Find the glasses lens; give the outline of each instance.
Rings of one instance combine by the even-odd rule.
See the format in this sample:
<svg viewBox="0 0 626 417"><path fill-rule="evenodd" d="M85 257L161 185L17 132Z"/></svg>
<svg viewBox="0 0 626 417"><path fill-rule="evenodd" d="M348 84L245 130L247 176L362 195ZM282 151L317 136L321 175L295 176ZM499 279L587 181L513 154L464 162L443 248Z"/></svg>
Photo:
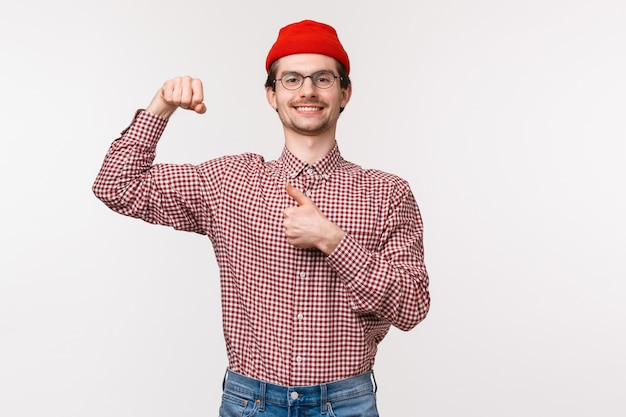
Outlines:
<svg viewBox="0 0 626 417"><path fill-rule="evenodd" d="M303 80L302 76L296 73L290 73L285 75L281 78L281 82L285 88L289 90L293 90L298 89L301 85Z"/></svg>
<svg viewBox="0 0 626 417"><path fill-rule="evenodd" d="M322 71L317 73L312 76L313 80L316 86L323 89L330 88L334 84L335 80L335 76L331 73L326 71Z"/></svg>

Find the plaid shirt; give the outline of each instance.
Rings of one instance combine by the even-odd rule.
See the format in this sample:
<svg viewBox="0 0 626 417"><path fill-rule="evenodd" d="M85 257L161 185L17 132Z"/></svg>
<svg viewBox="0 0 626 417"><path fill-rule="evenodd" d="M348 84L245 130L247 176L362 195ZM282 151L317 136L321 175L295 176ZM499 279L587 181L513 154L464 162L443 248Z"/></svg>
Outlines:
<svg viewBox="0 0 626 417"><path fill-rule="evenodd" d="M285 148L278 160L267 162L255 153L220 157L198 165L153 164L157 143L167 123L165 119L140 111L133 122L111 146L93 186L94 194L114 211L150 222L207 235L213 244L220 271L222 298L222 315L229 367L232 371L272 383L290 386L319 384L367 372L372 369L378 345L392 326L408 331L425 318L429 308L428 278L423 259L422 224L418 207L407 183L396 176L376 170L365 170L343 159L337 146L325 157L312 165L299 160ZM327 217L345 231L344 238L329 256L316 249L297 249L287 242L282 225L284 208L296 205L283 187L287 181L304 191Z"/></svg>

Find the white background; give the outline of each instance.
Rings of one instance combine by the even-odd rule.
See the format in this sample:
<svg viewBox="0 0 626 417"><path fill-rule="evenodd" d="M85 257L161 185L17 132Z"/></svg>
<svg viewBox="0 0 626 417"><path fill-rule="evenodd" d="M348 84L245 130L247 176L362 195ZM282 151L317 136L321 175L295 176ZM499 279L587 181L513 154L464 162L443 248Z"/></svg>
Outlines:
<svg viewBox="0 0 626 417"><path fill-rule="evenodd" d="M623 0L443 0L364 2L107 0L3 1L0 8L0 192L1 238L0 278L0 415L4 417L58 416L67 417L216 416L226 361L221 329L218 275L210 242L204 237L148 224L112 213L92 195L91 186L108 146L168 77L190 74L204 79L209 112L202 116L180 112L173 117L160 146L157 161L195 163L224 154L254 151L274 160L283 148L280 121L264 100L264 59L281 26L309 17L335 26L352 60L353 99L340 119L338 139L344 157L353 162L399 174L411 183L425 222L426 259L431 279L432 308L429 317L409 334L394 329L381 344L376 366L381 416L476 416L626 416L625 200L626 4Z"/></svg>

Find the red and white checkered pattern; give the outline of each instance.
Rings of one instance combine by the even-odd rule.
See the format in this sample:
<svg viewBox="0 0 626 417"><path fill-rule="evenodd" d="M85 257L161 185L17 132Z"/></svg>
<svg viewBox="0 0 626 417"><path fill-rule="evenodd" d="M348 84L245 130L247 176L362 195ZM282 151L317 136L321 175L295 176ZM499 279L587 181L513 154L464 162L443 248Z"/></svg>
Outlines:
<svg viewBox="0 0 626 417"><path fill-rule="evenodd" d="M252 154L221 157L198 165L153 164L156 145L168 121L139 111L133 123L112 145L93 187L95 194L114 211L150 222L207 235L213 243L221 275L223 323L230 370L253 378L288 386L319 384L363 373L372 369L378 344L392 325L407 331L425 318L429 308L428 277L423 260L422 223L417 205L407 183L396 176L376 170L365 170L343 159L337 147L321 161L311 166L301 161L285 149L278 160L267 162L260 156ZM284 208L296 205L283 188L287 181L306 192L324 214L347 233L330 257L315 249L298 249L287 243L282 224Z"/></svg>

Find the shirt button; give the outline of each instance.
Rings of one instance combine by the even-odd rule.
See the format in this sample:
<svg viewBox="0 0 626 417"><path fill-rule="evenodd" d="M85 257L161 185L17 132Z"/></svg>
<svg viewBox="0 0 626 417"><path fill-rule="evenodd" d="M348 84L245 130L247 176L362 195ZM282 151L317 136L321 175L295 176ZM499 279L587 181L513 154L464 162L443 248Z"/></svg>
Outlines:
<svg viewBox="0 0 626 417"><path fill-rule="evenodd" d="M306 190L304 194L308 197L310 197L312 193L311 192L310 190Z"/></svg>
<svg viewBox="0 0 626 417"><path fill-rule="evenodd" d="M306 169L308 170L306 171L308 175L312 175L314 172L315 171L311 168L308 168L310 169Z"/></svg>
<svg viewBox="0 0 626 417"><path fill-rule="evenodd" d="M302 271L304 272L300 272L299 274L300 278L305 278L306 276L306 272Z"/></svg>
<svg viewBox="0 0 626 417"><path fill-rule="evenodd" d="M304 317L303 313L298 313L297 318L297 319L302 320Z"/></svg>
<svg viewBox="0 0 626 417"><path fill-rule="evenodd" d="M299 395L298 393L294 391L290 395L292 400L294 400L298 399Z"/></svg>
<svg viewBox="0 0 626 417"><path fill-rule="evenodd" d="M296 360L298 363L302 361L302 357L301 356L297 356L296 359Z"/></svg>

